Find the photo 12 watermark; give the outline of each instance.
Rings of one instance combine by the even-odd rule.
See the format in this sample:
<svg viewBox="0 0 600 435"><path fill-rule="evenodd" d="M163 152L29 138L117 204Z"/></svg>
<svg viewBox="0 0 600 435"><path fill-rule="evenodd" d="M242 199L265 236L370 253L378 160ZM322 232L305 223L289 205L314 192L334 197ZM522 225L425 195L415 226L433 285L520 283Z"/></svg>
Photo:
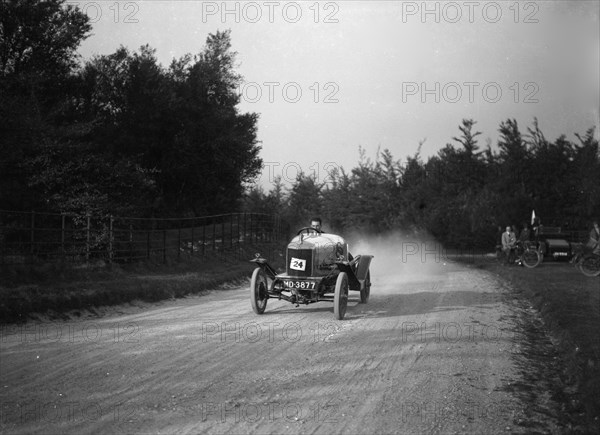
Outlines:
<svg viewBox="0 0 600 435"><path fill-rule="evenodd" d="M326 342L338 342L336 335L341 329L339 324L331 322L317 322L304 327L298 323L292 322L282 324L278 322L248 322L244 323L240 322L202 322L201 327L201 341L204 343L210 342L233 343L256 343L260 342L267 343L281 342L294 343L301 341L303 338L313 343Z"/></svg>
<svg viewBox="0 0 600 435"><path fill-rule="evenodd" d="M0 404L0 422L5 425L20 425L33 423L40 424L71 424L84 422L96 422L102 420L109 421L116 423L131 421L135 415L134 407L126 403L119 403L108 405L90 401L74 401L61 399L63 400L35 401L17 401L3 400Z"/></svg>
<svg viewBox="0 0 600 435"><path fill-rule="evenodd" d="M401 326L401 341L404 343L410 342L425 343L448 343L452 344L470 342L470 343L487 342L498 342L502 340L509 340L514 339L515 335L514 331L504 330L495 325L476 322L463 323L453 322L435 322L427 324L426 322L403 322Z"/></svg>
<svg viewBox="0 0 600 435"><path fill-rule="evenodd" d="M528 1L487 1L483 2L475 1L422 1L418 2L412 1L401 1L401 15L402 23L445 23L449 24L462 23L483 23L494 24L504 21L515 23L534 24L539 23L539 15L540 7L538 2Z"/></svg>
<svg viewBox="0 0 600 435"><path fill-rule="evenodd" d="M244 2L223 2L201 2L201 17L202 23L219 22L223 24L240 23L254 24L259 23L282 23L295 24L303 21L307 22L329 24L336 24L340 22L339 16L340 8L337 2L292 2L267 1L259 2L252 1Z"/></svg>
<svg viewBox="0 0 600 435"><path fill-rule="evenodd" d="M486 103L495 104L503 100L517 104L522 103L531 104L540 102L540 85L534 81L518 82L513 82L509 84L502 84L496 81L482 82L477 81L453 82L421 82L407 81L402 83L402 102L441 103Z"/></svg>
<svg viewBox="0 0 600 435"><path fill-rule="evenodd" d="M277 103L289 103L293 104L301 102L311 102L317 104L321 103L325 104L340 103L339 94L340 88L338 84L332 81L307 83L303 84L295 81L282 82L276 81L265 81L261 83L255 82L245 82L239 86L239 95L244 102L255 104L260 102Z"/></svg>
<svg viewBox="0 0 600 435"><path fill-rule="evenodd" d="M36 344L43 343L81 343L98 342L102 341L116 343L138 343L140 340L140 328L138 324L134 322L129 322L109 324L92 323L72 324L62 324L38 322L19 325L2 325L0 328L0 343L20 343L25 344L32 343Z"/></svg>
<svg viewBox="0 0 600 435"><path fill-rule="evenodd" d="M131 1L92 1L88 2L78 1L68 1L66 5L72 5L78 7L82 12L88 16L90 24L94 24L103 20L107 20L116 24L120 23L125 24L136 24L140 22L139 17L140 6L139 2Z"/></svg>
<svg viewBox="0 0 600 435"><path fill-rule="evenodd" d="M304 422L335 423L339 421L339 404L331 399L330 401L287 403L275 402L260 402L238 403L232 401L220 402L206 402L201 404L201 418L202 422L210 421L221 423L235 422L256 423L260 421L275 422Z"/></svg>
<svg viewBox="0 0 600 435"><path fill-rule="evenodd" d="M396 259L401 263L408 264L420 263L424 264L429 263L443 264L458 259L462 261L472 261L479 257L483 258L488 254L485 252L481 252L471 247L452 249L447 248L440 242L433 240L427 241L401 241L399 244Z"/></svg>
<svg viewBox="0 0 600 435"><path fill-rule="evenodd" d="M403 402L400 406L399 413L402 423L413 423L466 422L470 423L483 420L490 422L495 421L515 419L522 415L522 411L513 409L505 405L500 405L496 403L466 402L438 401L425 402L413 401Z"/></svg>
<svg viewBox="0 0 600 435"><path fill-rule="evenodd" d="M339 173L341 168L336 162L314 162L307 166L303 166L297 162L288 162L284 163L268 161L263 163L263 174L258 180L260 182L265 174L267 177L267 181L272 183L279 178L283 181L290 183L294 183L300 175L312 177L316 182L323 183L331 182L334 173Z"/></svg>

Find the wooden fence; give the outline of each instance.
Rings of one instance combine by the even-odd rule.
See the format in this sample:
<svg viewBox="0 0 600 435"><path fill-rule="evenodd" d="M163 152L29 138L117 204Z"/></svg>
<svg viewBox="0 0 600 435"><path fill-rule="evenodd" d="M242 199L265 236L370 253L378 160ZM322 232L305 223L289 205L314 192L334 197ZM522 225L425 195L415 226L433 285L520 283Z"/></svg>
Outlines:
<svg viewBox="0 0 600 435"><path fill-rule="evenodd" d="M108 262L128 262L152 258L166 261L168 257L219 255L226 253L240 256L244 249L257 245L274 246L286 241L289 235L289 227L276 215L249 213L237 213L191 218L156 219L48 213L7 211L0 210L0 264L16 264L59 261L68 261L78 263L101 259Z"/></svg>

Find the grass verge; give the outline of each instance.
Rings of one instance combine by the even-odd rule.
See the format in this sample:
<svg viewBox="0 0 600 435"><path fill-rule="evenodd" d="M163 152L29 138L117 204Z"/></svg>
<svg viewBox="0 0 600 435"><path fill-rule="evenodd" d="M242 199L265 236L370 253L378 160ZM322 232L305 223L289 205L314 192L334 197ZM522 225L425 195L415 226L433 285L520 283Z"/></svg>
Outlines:
<svg viewBox="0 0 600 435"><path fill-rule="evenodd" d="M525 332L524 345L539 373L539 381L549 381L541 378L555 370L551 366L559 367L557 372L561 386L554 385L556 399L562 402L561 412L568 415L567 431L575 433L600 433L600 277L591 278L585 276L569 264L561 263L543 263L535 269L513 266L503 266L494 261L479 261L477 265L502 277L509 285L514 304L525 310L536 310L540 315L542 324L536 326L532 316L524 316L531 318L523 325ZM547 331L558 354L552 356L540 346L542 339L541 334L534 331L541 328Z"/></svg>
<svg viewBox="0 0 600 435"><path fill-rule="evenodd" d="M68 312L84 310L94 313L101 307L119 305L137 300L147 302L151 302L182 297L216 288L224 283L246 279L251 275L254 266L248 260L254 256L245 252L240 255L226 255L218 257L190 257L183 259L167 259L167 263L149 261L126 265L107 265L102 262L85 265L58 264L26 265L6 267L0 270L0 323L21 323L34 318L41 313L52 318L68 318Z"/></svg>

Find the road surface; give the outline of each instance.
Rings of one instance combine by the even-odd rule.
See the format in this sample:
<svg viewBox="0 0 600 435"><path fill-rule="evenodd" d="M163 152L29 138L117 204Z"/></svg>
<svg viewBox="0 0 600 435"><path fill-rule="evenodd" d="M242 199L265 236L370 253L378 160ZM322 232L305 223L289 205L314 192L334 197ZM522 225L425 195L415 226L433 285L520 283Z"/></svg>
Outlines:
<svg viewBox="0 0 600 435"><path fill-rule="evenodd" d="M248 287L244 286L142 307L123 306L100 318L89 317L66 321L31 322L23 326L4 326L0 340L1 432L29 434L138 433L186 434L265 433L351 434L368 433L526 433L533 429L556 432L556 418L541 400L534 410L511 390L511 384L522 381L522 370L514 361L520 351L518 317L507 300L507 290L501 279L486 271L454 263L377 268L375 258L372 271L373 287L368 305L358 303L359 293L352 292L345 320L336 322L330 302L297 307L282 301L269 300L265 314L257 317L251 310Z"/></svg>

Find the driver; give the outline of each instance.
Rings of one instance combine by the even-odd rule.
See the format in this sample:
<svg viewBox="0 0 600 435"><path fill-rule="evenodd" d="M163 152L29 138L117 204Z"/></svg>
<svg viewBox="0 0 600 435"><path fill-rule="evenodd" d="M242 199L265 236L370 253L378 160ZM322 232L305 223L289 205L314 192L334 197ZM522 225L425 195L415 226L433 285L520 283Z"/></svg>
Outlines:
<svg viewBox="0 0 600 435"><path fill-rule="evenodd" d="M310 227L318 231L319 232L323 232L321 229L322 225L322 221L320 217L315 217L311 219L311 223Z"/></svg>

